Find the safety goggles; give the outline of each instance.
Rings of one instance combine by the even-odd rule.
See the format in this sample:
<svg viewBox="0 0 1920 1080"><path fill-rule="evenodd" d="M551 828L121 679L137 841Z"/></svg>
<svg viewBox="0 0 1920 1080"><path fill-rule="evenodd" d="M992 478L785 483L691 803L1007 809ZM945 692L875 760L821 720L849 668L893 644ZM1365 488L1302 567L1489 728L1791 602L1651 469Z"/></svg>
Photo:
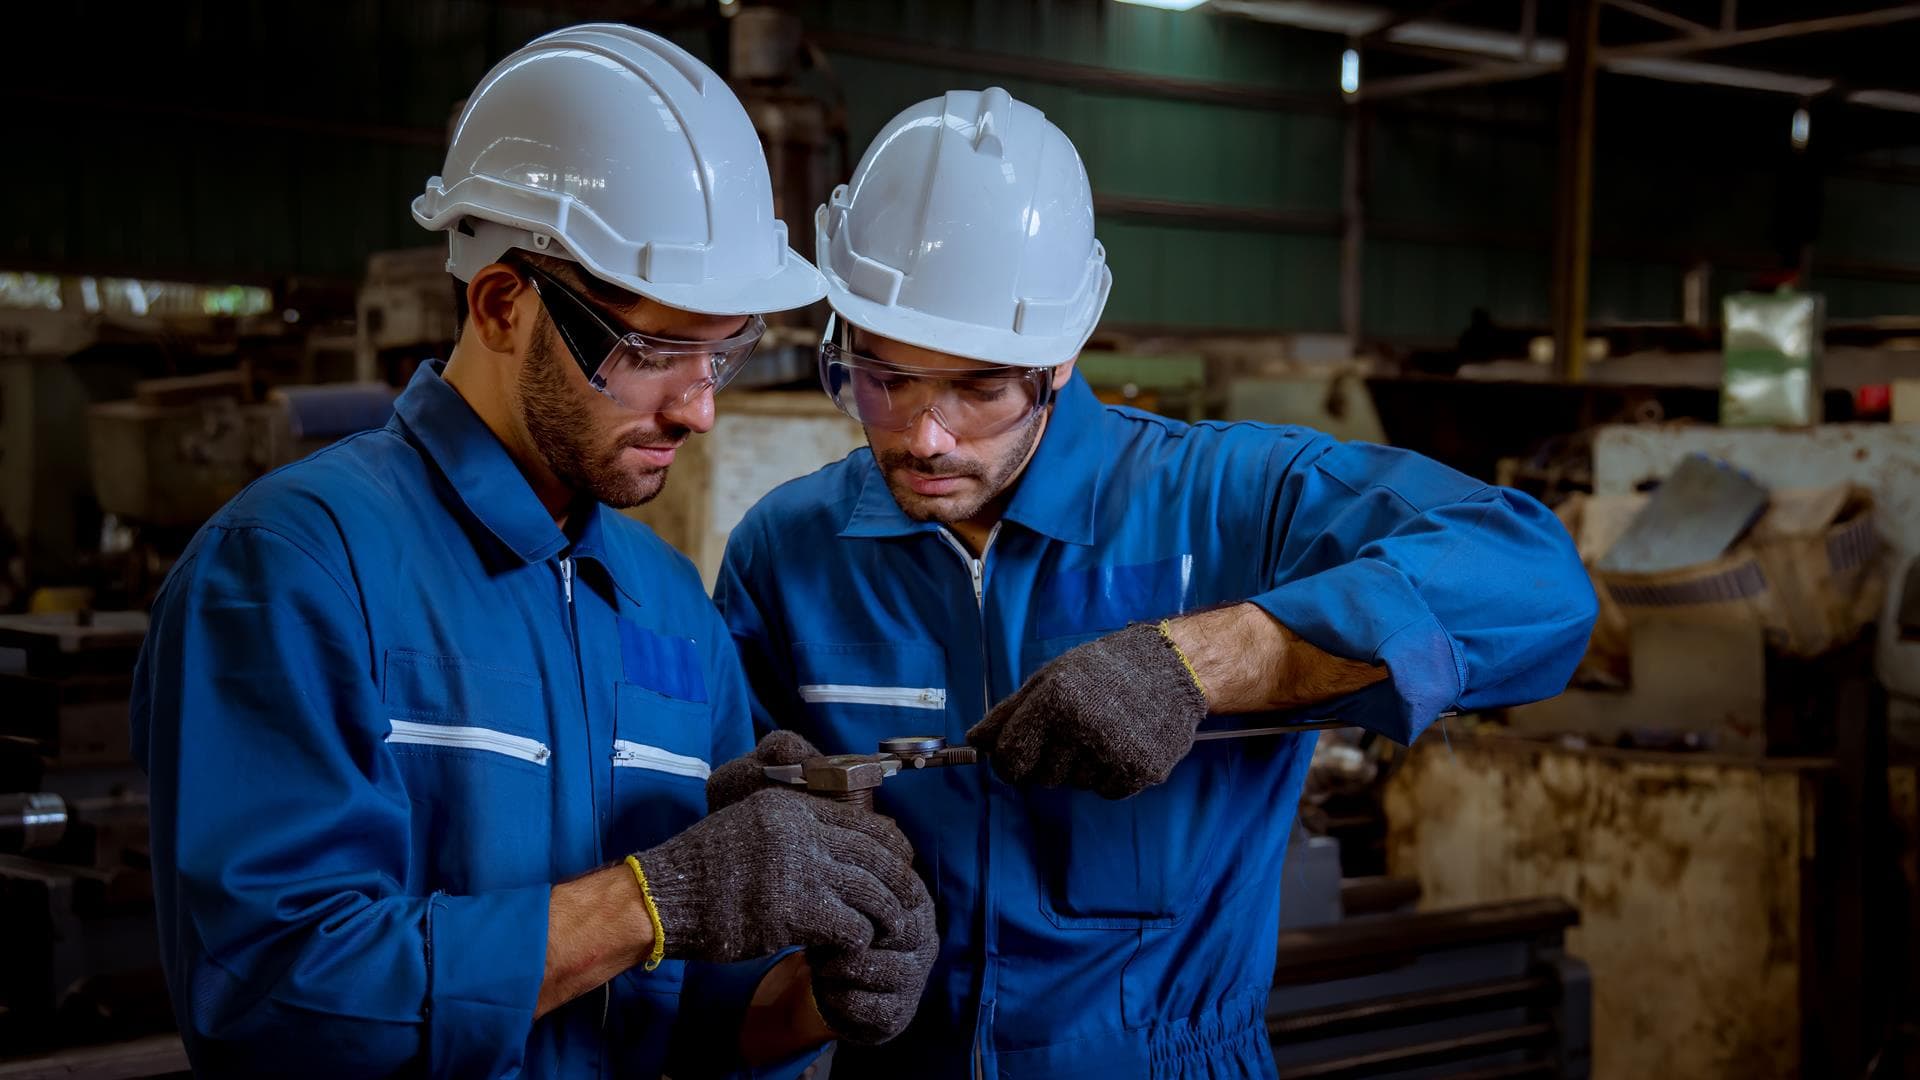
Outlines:
<svg viewBox="0 0 1920 1080"><path fill-rule="evenodd" d="M755 314L740 332L721 340L699 341L665 338L634 331L609 321L593 304L535 265L518 264L540 298L557 333L592 386L624 407L643 413L659 413L686 404L709 390L716 392L737 376L766 330L764 319Z"/></svg>
<svg viewBox="0 0 1920 1080"><path fill-rule="evenodd" d="M889 362L851 351L845 325L832 318L819 350L819 370L823 388L841 411L865 426L892 432L906 431L926 412L956 438L986 438L1015 429L1052 401L1054 369L999 366L963 370L923 368Z"/></svg>

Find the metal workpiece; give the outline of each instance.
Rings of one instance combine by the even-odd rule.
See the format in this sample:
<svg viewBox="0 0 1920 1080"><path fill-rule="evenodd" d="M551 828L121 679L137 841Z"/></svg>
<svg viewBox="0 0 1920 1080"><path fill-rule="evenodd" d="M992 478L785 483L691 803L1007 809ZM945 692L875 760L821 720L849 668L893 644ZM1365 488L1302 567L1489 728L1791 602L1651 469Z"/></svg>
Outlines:
<svg viewBox="0 0 1920 1080"><path fill-rule="evenodd" d="M973 747L947 747L945 738L936 736L905 736L880 740L879 749L881 754L898 760L903 768L919 769L934 766L947 766L973 764L978 761L977 752Z"/></svg>
<svg viewBox="0 0 1920 1080"><path fill-rule="evenodd" d="M828 755L811 758L799 764L763 767L768 780L805 787L809 793L871 808L873 804L873 793L885 779L901 771L969 764L977 762L977 752L969 747L947 747L945 738L936 736L906 736L881 740L877 753Z"/></svg>
<svg viewBox="0 0 1920 1080"><path fill-rule="evenodd" d="M0 794L0 853L14 854L57 846L65 835L69 816L66 803L59 795L45 792Z"/></svg>
<svg viewBox="0 0 1920 1080"><path fill-rule="evenodd" d="M1336 729L1355 726L1345 721L1335 720L1318 720L1280 725L1245 728L1210 729L1197 731L1194 736L1194 742L1201 742L1295 734L1312 731Z"/></svg>

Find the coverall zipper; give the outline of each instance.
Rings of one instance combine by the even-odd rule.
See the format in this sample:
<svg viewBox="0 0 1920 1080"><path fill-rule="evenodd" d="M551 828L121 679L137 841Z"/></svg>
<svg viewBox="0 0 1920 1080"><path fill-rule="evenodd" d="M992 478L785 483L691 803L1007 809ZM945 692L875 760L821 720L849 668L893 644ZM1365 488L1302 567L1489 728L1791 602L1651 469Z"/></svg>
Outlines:
<svg viewBox="0 0 1920 1080"><path fill-rule="evenodd" d="M990 531L979 558L975 559L954 534L942 526L940 536L961 558L969 572L979 618L979 636L982 671L982 716L992 707L991 691L987 668L988 637L984 614L984 565L1000 530L1000 523L996 523ZM992 942L993 911L987 902L990 865L985 867L981 876L983 915L983 957L991 952ZM973 1051L973 1074L976 1080L984 1080L984 1057L980 1037L980 1021L976 1016ZM988 816L987 830L991 831L991 798L984 801ZM991 1015L988 1002L984 994L978 1009ZM983 991L986 981L986 964L982 964Z"/></svg>

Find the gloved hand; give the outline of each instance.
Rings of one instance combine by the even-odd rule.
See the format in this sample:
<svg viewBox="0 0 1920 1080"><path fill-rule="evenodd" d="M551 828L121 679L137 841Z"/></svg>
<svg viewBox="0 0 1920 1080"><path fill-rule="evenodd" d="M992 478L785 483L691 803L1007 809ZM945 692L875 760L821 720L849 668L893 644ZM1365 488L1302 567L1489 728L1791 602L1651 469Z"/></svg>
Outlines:
<svg viewBox="0 0 1920 1080"><path fill-rule="evenodd" d="M878 943L916 939L928 893L912 867L913 849L892 821L868 810L791 790L760 791L706 818L662 844L635 856L646 882L666 956L726 963L764 956L791 945L826 946L856 954Z"/></svg>
<svg viewBox="0 0 1920 1080"><path fill-rule="evenodd" d="M1071 649L1044 667L968 732L967 742L989 755L998 773L1009 782L1050 786L1066 784L1119 800L1164 780L1191 749L1195 730L1208 713L1207 699L1177 649L1156 624L1137 624Z"/></svg>
<svg viewBox="0 0 1920 1080"><path fill-rule="evenodd" d="M938 950L934 904L922 891L919 905L909 907L897 933L863 949L849 950L820 945L807 950L815 1002L830 1027L844 1040L871 1045L884 1042L901 1033L915 1014Z"/></svg>
<svg viewBox="0 0 1920 1080"><path fill-rule="evenodd" d="M796 732L779 728L766 735L751 752L722 765L711 773L707 782L708 812L716 812L766 787L791 788L765 778L763 767L797 764L822 754L810 742Z"/></svg>
<svg viewBox="0 0 1920 1080"><path fill-rule="evenodd" d="M911 883L913 899L904 899L903 919L890 932L877 935L870 946L812 945L807 951L815 1003L833 1031L847 1041L875 1045L899 1034L914 1015L938 950L935 908L917 874ZM765 779L764 766L797 764L822 753L806 739L790 730L775 730L763 738L752 752L714 769L706 785L710 810L715 814L765 789L798 794L797 789Z"/></svg>

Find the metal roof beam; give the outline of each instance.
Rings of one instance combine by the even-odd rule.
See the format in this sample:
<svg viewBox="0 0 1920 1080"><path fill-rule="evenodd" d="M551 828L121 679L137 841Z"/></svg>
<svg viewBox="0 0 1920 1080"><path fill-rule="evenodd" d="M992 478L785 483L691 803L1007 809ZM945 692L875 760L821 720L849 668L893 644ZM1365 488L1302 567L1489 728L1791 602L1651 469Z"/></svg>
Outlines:
<svg viewBox="0 0 1920 1080"><path fill-rule="evenodd" d="M1662 25L1688 35L1710 34L1714 32L1712 28L1641 2L1637 0L1604 0L1608 5L1616 9Z"/></svg>
<svg viewBox="0 0 1920 1080"><path fill-rule="evenodd" d="M1879 27L1920 18L1920 2L1850 14L1830 16L1740 30L1718 31L1647 43L1609 48L1602 51L1602 60L1674 56L1703 51L1723 49L1778 40L1785 40L1823 33Z"/></svg>

